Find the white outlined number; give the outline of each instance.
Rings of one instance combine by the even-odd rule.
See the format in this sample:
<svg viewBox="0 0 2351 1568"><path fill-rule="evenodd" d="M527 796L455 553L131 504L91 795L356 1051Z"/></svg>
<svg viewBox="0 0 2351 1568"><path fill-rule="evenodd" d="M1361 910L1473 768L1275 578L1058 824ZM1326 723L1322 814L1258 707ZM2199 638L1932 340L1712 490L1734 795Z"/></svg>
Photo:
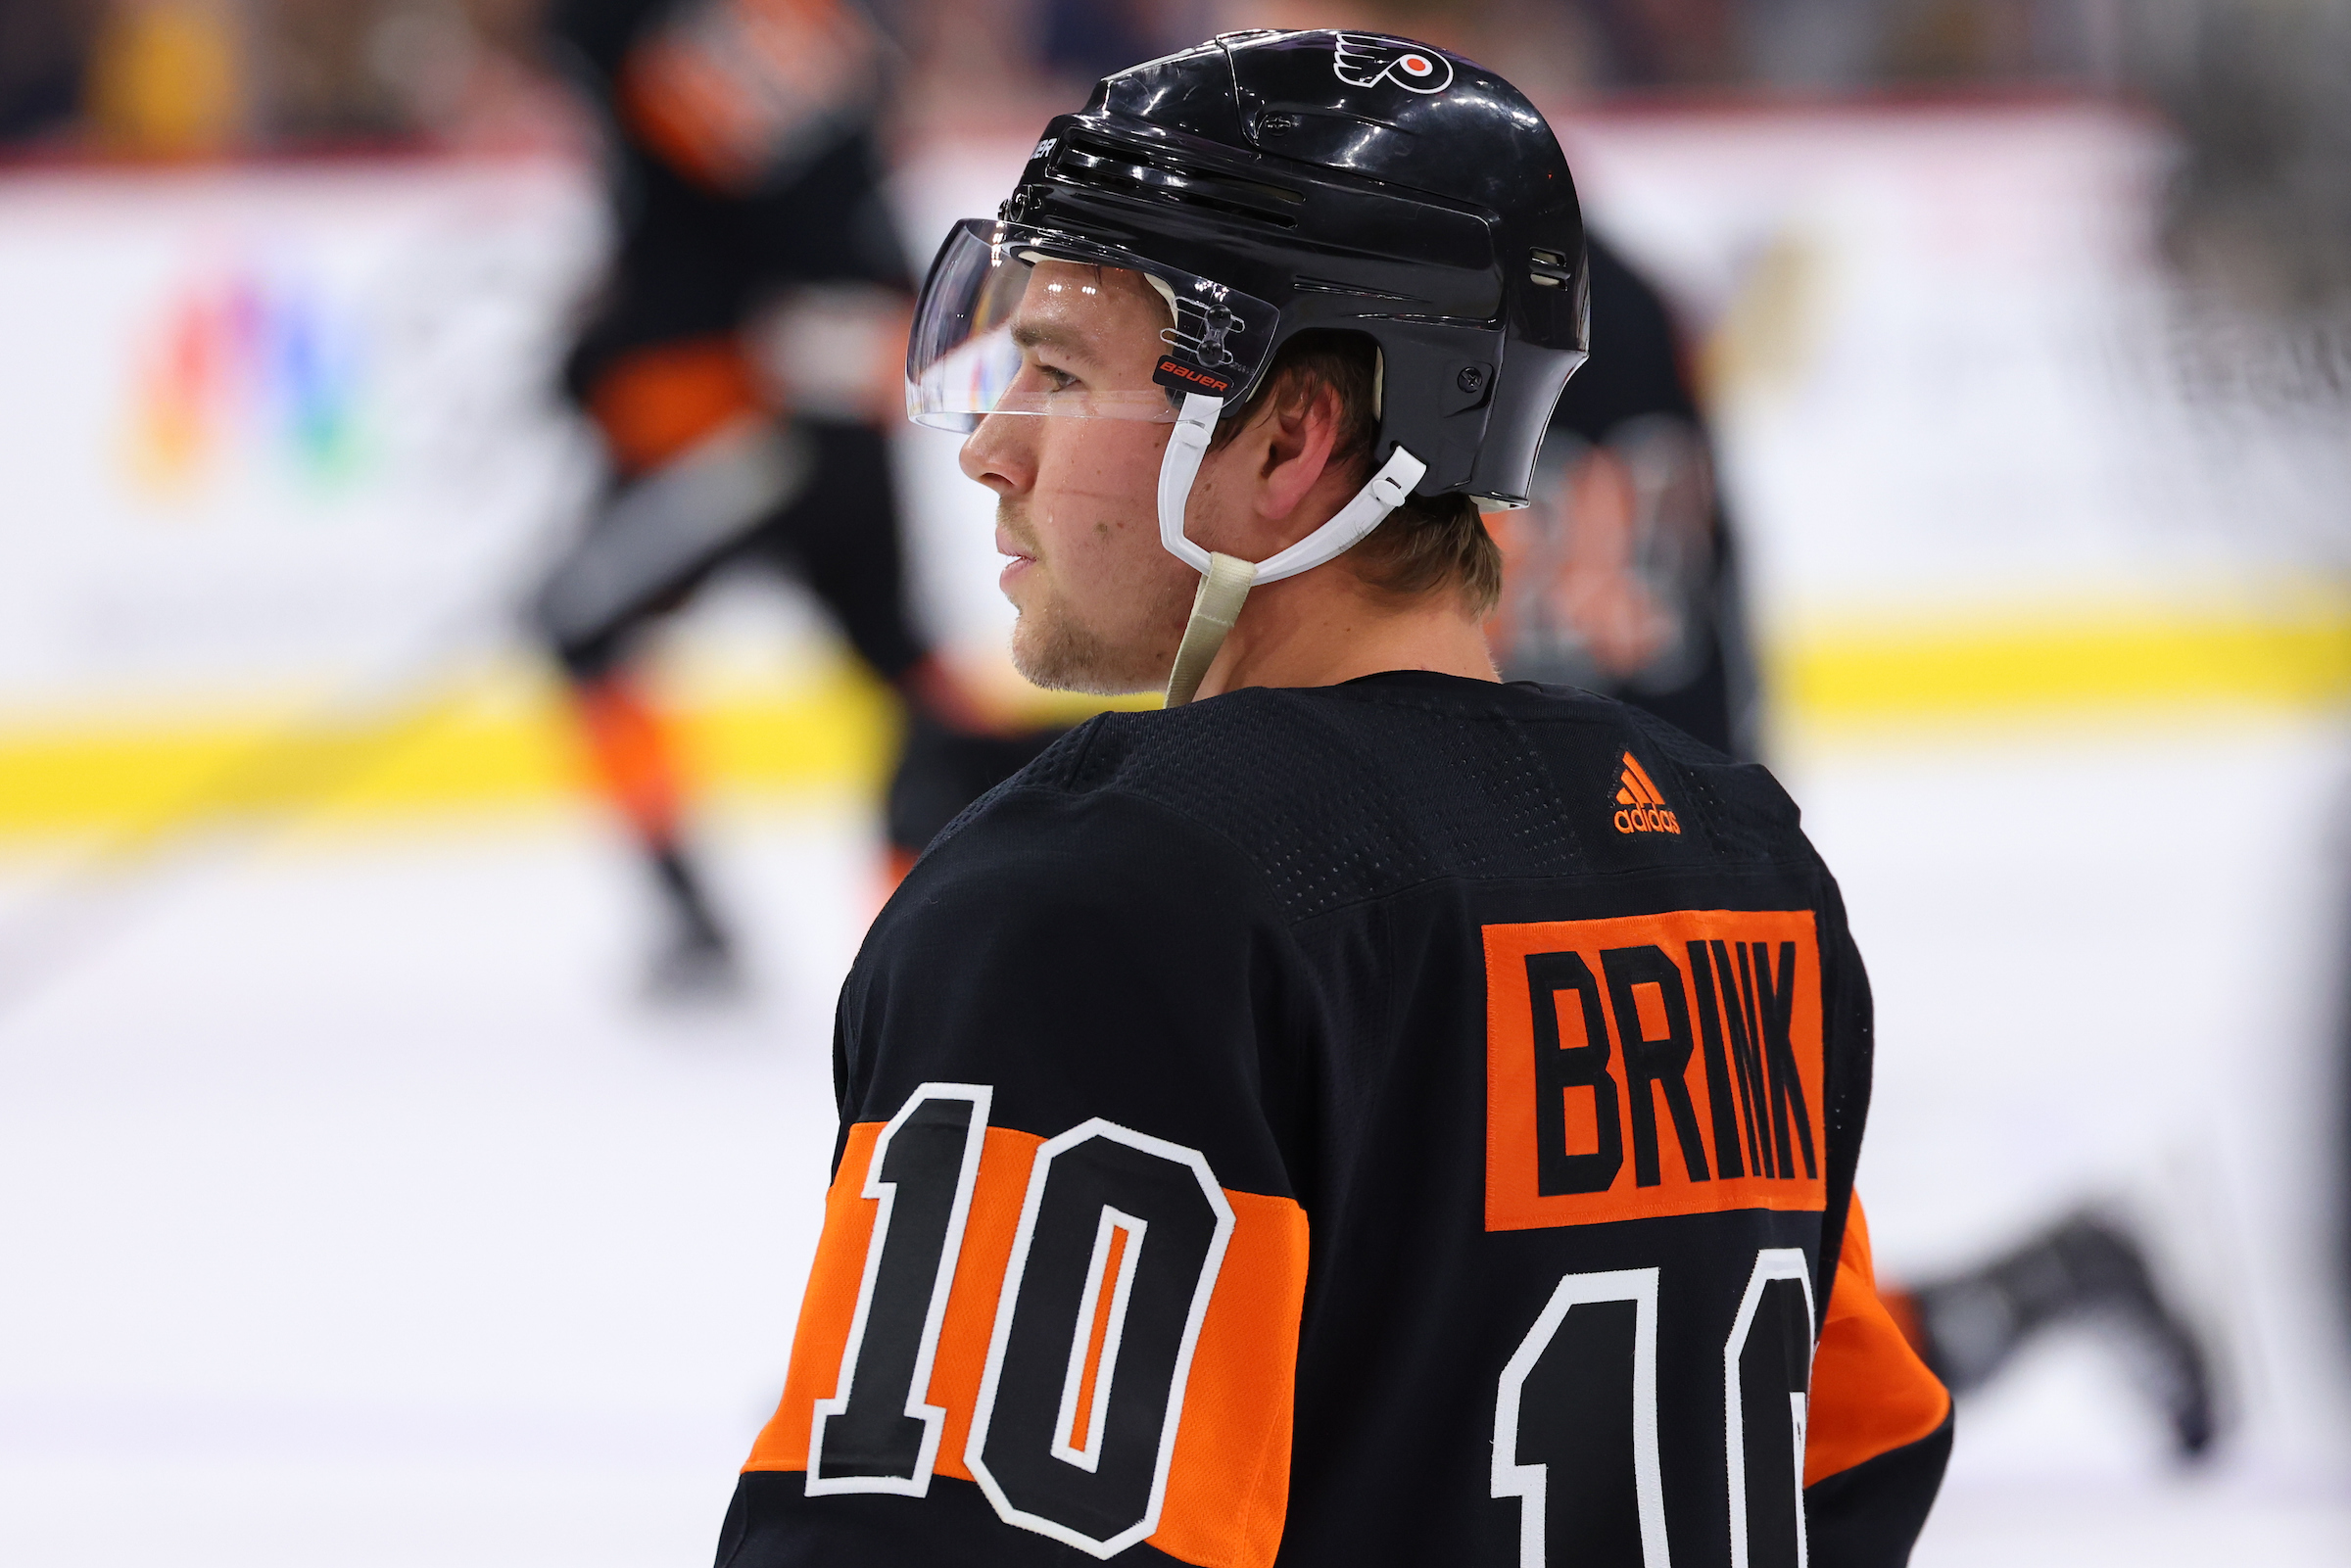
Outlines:
<svg viewBox="0 0 2351 1568"><path fill-rule="evenodd" d="M1151 1535L1159 1526L1193 1351L1235 1221L1229 1204L1201 1154L1095 1117L1044 1143L1037 1151L1003 1285L964 1462L1002 1520L1105 1559ZM1090 1410L1079 1433L1080 1408Z"/></svg>
<svg viewBox="0 0 2351 1568"><path fill-rule="evenodd" d="M1761 1249L1723 1353L1731 1568L1751 1568L1751 1546L1773 1563L1788 1561L1788 1539L1793 1536L1793 1563L1801 1568L1807 1559L1802 1499L1802 1479L1813 1308L1809 1268L1799 1248ZM1773 1404L1784 1399L1787 1426L1779 1426ZM1758 1405L1751 1427L1746 1404L1751 1391Z"/></svg>
<svg viewBox="0 0 2351 1568"><path fill-rule="evenodd" d="M862 1197L879 1201L858 1297L833 1398L815 1402L806 1485L808 1495L877 1493L925 1497L933 1476L945 1411L926 1402L931 1373L960 1251L984 1138L991 1089L984 1085L928 1083L921 1085L876 1138Z"/></svg>
<svg viewBox="0 0 2351 1568"><path fill-rule="evenodd" d="M1657 1441L1656 1393L1657 1269L1654 1268L1565 1275L1501 1375L1493 1450L1492 1496L1521 1498L1519 1568L1546 1568L1547 1542L1555 1535L1582 1537L1594 1561L1607 1561L1633 1545L1648 1568L1667 1568L1668 1560ZM1604 1450L1598 1468L1573 1462L1590 1456L1589 1428L1597 1418L1608 1436L1607 1414L1585 1389L1546 1387L1546 1363L1570 1359L1604 1377L1618 1370L1610 1349L1630 1338L1622 1363L1630 1398L1621 1405L1635 1508L1632 1520L1594 1518L1586 1502L1602 1506L1624 1496ZM1575 1307L1585 1307L1584 1318L1602 1317L1595 1307L1629 1305L1629 1334L1615 1322L1596 1326L1599 1345L1573 1345L1583 1320L1567 1327ZM1526 1399L1533 1382L1538 1399Z"/></svg>
<svg viewBox="0 0 2351 1568"><path fill-rule="evenodd" d="M1617 1568L1671 1568L1657 1428L1658 1268L1565 1274L1507 1363L1497 1391L1491 1496L1520 1500L1518 1568L1572 1561ZM1805 1568L1802 1473L1813 1317L1810 1273L1800 1248L1762 1248L1722 1349L1730 1568Z"/></svg>
<svg viewBox="0 0 2351 1568"><path fill-rule="evenodd" d="M996 1293L989 1344L963 1460L1002 1521L1106 1559L1158 1528L1194 1349L1236 1219L1202 1154L1095 1117L1036 1147L1006 1270ZM806 1494L929 1494L947 1411L927 1402L984 1146L992 1091L984 1084L924 1083L877 1134L860 1196L878 1204L834 1395L813 1402Z"/></svg>

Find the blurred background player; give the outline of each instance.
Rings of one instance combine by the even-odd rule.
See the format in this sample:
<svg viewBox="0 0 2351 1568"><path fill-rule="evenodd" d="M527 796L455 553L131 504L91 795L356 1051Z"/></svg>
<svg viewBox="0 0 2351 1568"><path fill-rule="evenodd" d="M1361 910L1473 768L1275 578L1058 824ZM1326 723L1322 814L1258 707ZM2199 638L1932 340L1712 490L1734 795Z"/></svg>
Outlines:
<svg viewBox="0 0 2351 1568"><path fill-rule="evenodd" d="M86 8L40 0L14 0L0 9L0 144L36 144L71 127L80 107L83 77L96 16Z"/></svg>
<svg viewBox="0 0 2351 1568"><path fill-rule="evenodd" d="M1938 1280L1883 1292L1897 1324L1923 1359L1957 1397L1985 1387L2036 1336L2062 1325L2086 1325L2122 1354L2133 1379L2166 1418L2179 1456L2193 1459L2205 1453L2214 1438L2216 1418L2209 1358L2195 1332L2161 1292L2134 1229L2110 1215L2084 1209L1990 1261Z"/></svg>
<svg viewBox="0 0 2351 1568"><path fill-rule="evenodd" d="M556 0L550 28L607 126L609 192L619 233L609 279L566 364L567 390L589 413L607 454L610 488L580 538L535 593L532 618L571 680L576 710L600 784L625 818L663 896L671 927L649 976L656 994L727 988L736 976L732 938L686 839L679 760L656 706L629 666L639 632L680 604L720 565L753 555L784 564L813 590L858 655L907 699L915 735L911 775L893 788L895 843L913 852L967 800L1030 754L1021 741L997 739L907 616L898 509L884 429L896 418L911 277L883 195L877 131L888 48L871 18L842 0Z"/></svg>
<svg viewBox="0 0 2351 1568"><path fill-rule="evenodd" d="M1538 461L1533 506L1487 518L1507 557L1505 596L1488 632L1505 678L1579 686L1632 702L1734 758L1754 757L1756 686L1733 542L1714 481L1711 448L1692 377L1667 307L1657 291L1604 241L1588 239L1592 296L1590 365L1567 384Z"/></svg>

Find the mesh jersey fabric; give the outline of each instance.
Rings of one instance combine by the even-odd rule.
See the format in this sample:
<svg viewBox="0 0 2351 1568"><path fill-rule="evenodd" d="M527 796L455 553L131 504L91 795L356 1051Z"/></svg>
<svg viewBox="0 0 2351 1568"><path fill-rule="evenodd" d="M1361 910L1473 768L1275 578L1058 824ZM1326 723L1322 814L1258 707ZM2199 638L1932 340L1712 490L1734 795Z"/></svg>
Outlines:
<svg viewBox="0 0 2351 1568"><path fill-rule="evenodd" d="M1161 714L1105 714L1071 734L944 831L879 919L844 987L835 1039L842 1129L828 1215L781 1405L742 1476L719 1557L738 1568L823 1561L1374 1563L1682 1562L1796 1562L1809 1353L1839 1288L1837 1263L1869 1091L1869 994L1835 887L1777 784L1618 702L1567 690L1396 672L1323 689L1239 691ZM1836 1562L1901 1562L1942 1461L1931 1436L1907 1467L1856 1447L1839 1474ZM1868 1475L1899 1471L1881 1517Z"/></svg>

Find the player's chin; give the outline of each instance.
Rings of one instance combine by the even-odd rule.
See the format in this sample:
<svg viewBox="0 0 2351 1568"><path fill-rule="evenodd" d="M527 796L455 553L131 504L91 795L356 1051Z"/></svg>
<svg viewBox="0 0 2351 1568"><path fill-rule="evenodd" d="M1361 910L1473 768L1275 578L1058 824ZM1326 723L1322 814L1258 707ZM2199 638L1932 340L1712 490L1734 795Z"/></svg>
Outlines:
<svg viewBox="0 0 2351 1568"><path fill-rule="evenodd" d="M1158 689L1165 679L1166 661L1153 661L1146 651L1121 647L1080 626L1050 605L1021 608L1011 641L1012 663L1024 678L1041 689L1091 695L1112 696Z"/></svg>

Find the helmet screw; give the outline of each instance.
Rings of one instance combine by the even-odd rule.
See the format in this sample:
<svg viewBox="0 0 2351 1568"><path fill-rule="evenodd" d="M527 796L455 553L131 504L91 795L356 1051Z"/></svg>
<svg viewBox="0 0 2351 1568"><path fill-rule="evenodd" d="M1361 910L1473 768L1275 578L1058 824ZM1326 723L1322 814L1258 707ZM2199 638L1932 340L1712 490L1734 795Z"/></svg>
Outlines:
<svg viewBox="0 0 2351 1568"><path fill-rule="evenodd" d="M1483 369L1477 366L1467 366L1460 370L1457 377L1457 384L1461 391L1466 394L1475 394L1483 387L1485 376Z"/></svg>

